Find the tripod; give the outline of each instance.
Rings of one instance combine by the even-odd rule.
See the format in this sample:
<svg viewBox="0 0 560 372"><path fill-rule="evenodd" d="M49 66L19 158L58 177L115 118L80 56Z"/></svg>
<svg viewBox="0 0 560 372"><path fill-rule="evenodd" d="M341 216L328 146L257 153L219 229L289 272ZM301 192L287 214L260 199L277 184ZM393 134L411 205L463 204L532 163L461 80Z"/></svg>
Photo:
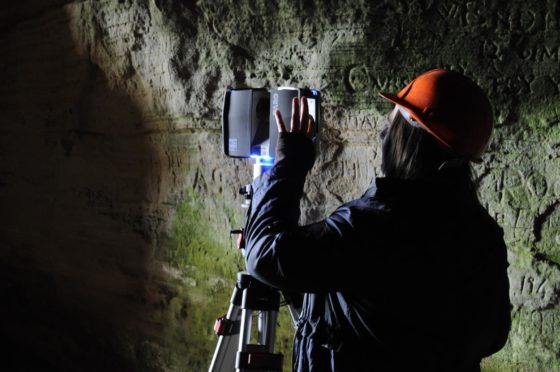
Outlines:
<svg viewBox="0 0 560 372"><path fill-rule="evenodd" d="M280 304L280 291L260 282L248 273L243 271L237 274L237 281L233 291L227 315L217 319L214 329L219 338L208 372L233 372L258 371L263 372L282 371L283 357L282 353L274 353L274 346L276 335L276 322ZM283 295L289 305L289 310L295 325L301 306L296 300L287 294ZM256 179L266 168L270 168L273 164L261 164L258 159L253 169L253 175ZM240 189L240 193L245 195L244 207L248 207L250 212L251 188L246 186ZM258 316L257 320L256 335L257 344L250 344L252 336L253 316L255 312ZM241 233L243 230L235 230L231 233Z"/></svg>

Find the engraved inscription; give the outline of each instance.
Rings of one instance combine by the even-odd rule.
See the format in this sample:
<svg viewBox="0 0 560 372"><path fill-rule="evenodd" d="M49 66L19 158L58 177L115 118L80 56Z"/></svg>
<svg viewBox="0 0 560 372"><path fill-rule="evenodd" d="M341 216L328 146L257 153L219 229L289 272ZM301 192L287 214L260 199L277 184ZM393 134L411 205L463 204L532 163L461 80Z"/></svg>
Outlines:
<svg viewBox="0 0 560 372"><path fill-rule="evenodd" d="M544 197L547 193L548 187L547 182L544 176L538 173L534 173L528 178L527 183L528 188L532 195L540 198Z"/></svg>
<svg viewBox="0 0 560 372"><path fill-rule="evenodd" d="M510 267L508 271L508 275L510 279L510 297L511 301L514 306L523 306L533 310L542 309L559 304L558 289L559 283L552 283L549 278L544 278L534 271L524 272L514 267Z"/></svg>
<svg viewBox="0 0 560 372"><path fill-rule="evenodd" d="M368 71L366 67L362 65L350 68L348 75L348 83L351 88L354 92L359 91L363 91L371 87L371 79Z"/></svg>
<svg viewBox="0 0 560 372"><path fill-rule="evenodd" d="M533 62L554 61L560 61L560 46L548 46L536 45L526 49L518 50L519 57L524 60Z"/></svg>

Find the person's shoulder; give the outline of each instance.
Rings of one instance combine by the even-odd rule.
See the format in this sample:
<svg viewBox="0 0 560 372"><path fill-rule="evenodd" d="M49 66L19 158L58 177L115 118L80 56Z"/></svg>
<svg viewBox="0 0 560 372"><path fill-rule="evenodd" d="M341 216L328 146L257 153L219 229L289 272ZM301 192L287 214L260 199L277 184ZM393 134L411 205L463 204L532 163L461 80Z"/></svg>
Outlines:
<svg viewBox="0 0 560 372"><path fill-rule="evenodd" d="M359 226L365 223L370 225L375 220L381 220L392 211L391 210L388 204L372 195L364 195L362 197L352 200L341 205L334 211L331 217L341 217L351 223L352 225Z"/></svg>

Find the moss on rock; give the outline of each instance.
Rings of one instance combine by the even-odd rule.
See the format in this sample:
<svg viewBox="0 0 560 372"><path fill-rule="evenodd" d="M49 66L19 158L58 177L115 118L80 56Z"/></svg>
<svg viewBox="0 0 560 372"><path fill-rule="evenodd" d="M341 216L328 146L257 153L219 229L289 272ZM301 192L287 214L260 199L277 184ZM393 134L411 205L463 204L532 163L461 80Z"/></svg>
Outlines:
<svg viewBox="0 0 560 372"><path fill-rule="evenodd" d="M221 198L204 199L192 189L186 193L185 200L178 204L174 223L164 243L165 260L169 263L175 276L176 295L170 302L170 331L184 333L180 338L184 343L185 354L181 359L182 364L191 366L192 370L201 371L208 367L218 339L213 332L213 326L216 318L225 314L229 306L231 294L235 285L237 271L244 271L244 260L240 252L235 249L233 240L229 236L229 230L221 222L227 219L229 227L240 225L242 211L232 211ZM285 354L285 369L289 370L293 331L293 323L286 309L281 309L278 320L276 350Z"/></svg>

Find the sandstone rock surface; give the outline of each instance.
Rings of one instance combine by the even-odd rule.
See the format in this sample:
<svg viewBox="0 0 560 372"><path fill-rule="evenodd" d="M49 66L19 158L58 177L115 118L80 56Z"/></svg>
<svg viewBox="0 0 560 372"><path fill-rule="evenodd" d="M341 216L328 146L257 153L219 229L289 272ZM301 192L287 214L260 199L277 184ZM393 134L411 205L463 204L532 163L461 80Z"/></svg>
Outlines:
<svg viewBox="0 0 560 372"><path fill-rule="evenodd" d="M473 77L488 92L494 107L496 123L495 138L483 163L476 170L483 202L504 229L509 250L511 294L514 320L511 337L503 351L483 362L487 370L560 370L560 156L560 5L555 1L501 1L462 2L439 0L356 2L309 1L29 0L0 5L0 206L0 291L3 305L1 327L9 342L7 364L45 370L203 371L216 342L211 331L212 319L225 312L235 275L243 264L227 234L244 220L237 189L251 180L251 167L246 161L227 159L221 153L220 119L222 95L224 87L272 87L287 85L318 87L323 93L323 121L317 162L307 182L302 223L323 218L341 202L359 196L379 171L378 131L389 106L376 96L379 90L396 91L417 74L435 67L452 68ZM283 317L279 344L289 355L290 339L288 320Z"/></svg>

